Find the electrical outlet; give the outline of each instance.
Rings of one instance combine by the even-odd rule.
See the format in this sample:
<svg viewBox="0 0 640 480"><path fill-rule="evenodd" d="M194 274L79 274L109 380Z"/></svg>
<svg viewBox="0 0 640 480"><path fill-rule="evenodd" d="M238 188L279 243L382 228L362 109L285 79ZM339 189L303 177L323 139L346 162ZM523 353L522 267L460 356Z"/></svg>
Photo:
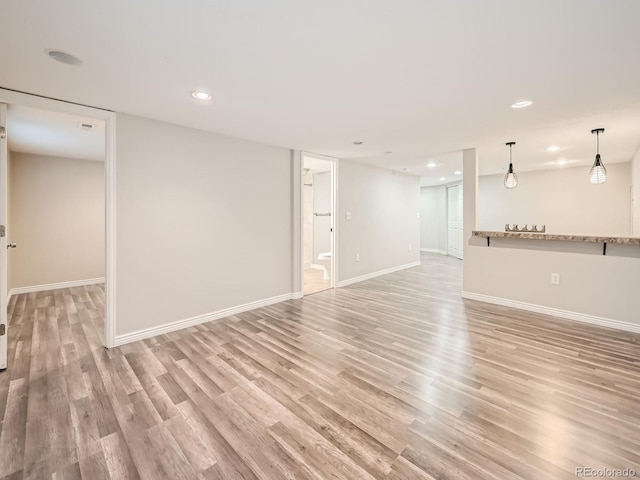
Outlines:
<svg viewBox="0 0 640 480"><path fill-rule="evenodd" d="M418 211L416 214L416 218L419 219L420 219L420 214Z"/></svg>
<svg viewBox="0 0 640 480"><path fill-rule="evenodd" d="M351 212L347 211L346 213L345 211L345 220L350 221L351 219Z"/></svg>
<svg viewBox="0 0 640 480"><path fill-rule="evenodd" d="M560 274L558 273L551 273L551 284L554 285L560 285Z"/></svg>
<svg viewBox="0 0 640 480"><path fill-rule="evenodd" d="M360 255L361 254L357 253L355 255L355 261L358 262L360 261Z"/></svg>
<svg viewBox="0 0 640 480"><path fill-rule="evenodd" d="M408 246L408 251L411 252L412 250L412 246L410 243Z"/></svg>

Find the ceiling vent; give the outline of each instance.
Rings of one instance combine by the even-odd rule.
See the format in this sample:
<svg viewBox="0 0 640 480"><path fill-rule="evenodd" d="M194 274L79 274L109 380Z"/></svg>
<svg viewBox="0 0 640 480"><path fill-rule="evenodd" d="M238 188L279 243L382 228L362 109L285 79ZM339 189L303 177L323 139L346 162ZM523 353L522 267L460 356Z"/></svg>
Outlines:
<svg viewBox="0 0 640 480"><path fill-rule="evenodd" d="M87 131L91 131L95 129L96 125L94 124L83 122L79 122L78 124L79 128L80 128Z"/></svg>

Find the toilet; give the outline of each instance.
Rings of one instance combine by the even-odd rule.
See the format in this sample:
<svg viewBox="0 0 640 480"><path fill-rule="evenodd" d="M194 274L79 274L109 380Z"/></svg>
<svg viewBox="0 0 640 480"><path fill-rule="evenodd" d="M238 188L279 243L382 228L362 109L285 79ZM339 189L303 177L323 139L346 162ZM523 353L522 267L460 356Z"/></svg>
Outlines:
<svg viewBox="0 0 640 480"><path fill-rule="evenodd" d="M319 264L323 266L323 280L330 280L331 276L331 264L332 252L325 252L319 254L317 258Z"/></svg>

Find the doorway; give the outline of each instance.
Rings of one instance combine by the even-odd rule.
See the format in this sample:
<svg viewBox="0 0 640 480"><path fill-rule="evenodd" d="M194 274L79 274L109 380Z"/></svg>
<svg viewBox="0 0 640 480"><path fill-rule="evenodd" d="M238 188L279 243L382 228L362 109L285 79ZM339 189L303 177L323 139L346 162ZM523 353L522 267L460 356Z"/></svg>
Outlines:
<svg viewBox="0 0 640 480"><path fill-rule="evenodd" d="M307 295L333 288L335 284L335 184L335 160L321 156L307 153L303 153L302 158L302 202L303 226L302 241L303 263L303 294Z"/></svg>
<svg viewBox="0 0 640 480"><path fill-rule="evenodd" d="M65 288L68 296L80 296L79 288L94 289L87 294L95 298L100 310L100 320L97 326L101 343L108 347L115 346L114 300L114 175L115 116L112 112L7 90L0 89L0 123L3 133L0 148L0 332L0 368L7 368L7 340L11 332L8 311L10 297L20 297L39 298L40 292ZM99 153L85 156L89 144L98 145ZM73 214L73 220L65 219L64 212Z"/></svg>
<svg viewBox="0 0 640 480"><path fill-rule="evenodd" d="M461 184L447 186L447 201L448 247L448 255L461 259L463 258L463 243L464 239L463 232L463 188Z"/></svg>

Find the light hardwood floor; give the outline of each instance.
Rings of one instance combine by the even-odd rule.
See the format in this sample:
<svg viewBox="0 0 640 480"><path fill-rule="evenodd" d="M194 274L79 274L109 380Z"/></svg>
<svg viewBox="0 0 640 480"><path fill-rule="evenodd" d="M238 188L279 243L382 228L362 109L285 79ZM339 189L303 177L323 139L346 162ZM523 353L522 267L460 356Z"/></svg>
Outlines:
<svg viewBox="0 0 640 480"><path fill-rule="evenodd" d="M324 271L320 269L314 268L304 268L303 288L304 294L308 295L329 289L331 288L331 284L330 280L324 280Z"/></svg>
<svg viewBox="0 0 640 480"><path fill-rule="evenodd" d="M461 262L437 255L425 255L421 266L339 289L276 305L111 350L101 348L103 289L96 286L20 295L11 299L10 368L0 374L0 478L227 479L537 479L574 479L574 467L633 467L640 474L640 336L460 299Z"/></svg>

